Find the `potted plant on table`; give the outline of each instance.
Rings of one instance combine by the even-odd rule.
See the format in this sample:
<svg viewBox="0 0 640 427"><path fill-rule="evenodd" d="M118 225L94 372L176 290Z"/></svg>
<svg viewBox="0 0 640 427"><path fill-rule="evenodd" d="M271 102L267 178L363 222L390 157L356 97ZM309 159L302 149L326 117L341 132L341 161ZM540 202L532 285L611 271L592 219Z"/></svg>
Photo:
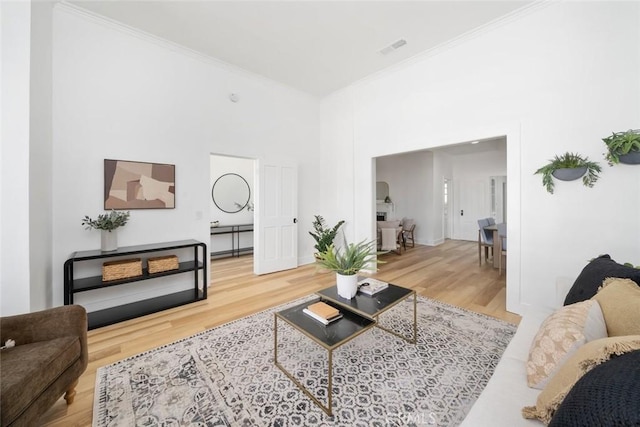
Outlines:
<svg viewBox="0 0 640 427"><path fill-rule="evenodd" d="M336 248L332 243L324 251L317 254L317 262L320 267L336 272L336 278L337 288L339 296L349 299L353 298L357 292L357 273L369 263L377 264L376 255L376 241L368 241L364 240L358 243L354 243L348 244L345 237L343 248Z"/></svg>
<svg viewBox="0 0 640 427"><path fill-rule="evenodd" d="M317 251L316 256L317 259L318 254L326 251L327 249L333 242L341 225L346 221L343 220L339 221L333 228L327 228L324 218L320 215L314 215L315 219L313 223L314 231L316 232L309 232L316 242L314 247Z"/></svg>
<svg viewBox="0 0 640 427"><path fill-rule="evenodd" d="M543 178L543 184L548 192L553 194L554 190L554 182L553 178L566 181L576 180L582 177L583 184L588 187L593 187L599 176L601 168L597 162L589 161L588 157L583 157L578 154L568 152L560 156L556 156L546 165L536 171L535 174L542 174Z"/></svg>
<svg viewBox="0 0 640 427"><path fill-rule="evenodd" d="M601 140L607 145L608 150L605 156L610 166L620 163L631 164L640 164L640 130L629 130L625 132L615 132L611 135Z"/></svg>
<svg viewBox="0 0 640 427"><path fill-rule="evenodd" d="M124 212L120 212L113 210L108 214L101 214L94 220L86 215L82 221L82 225L88 230L95 229L101 230L101 250L105 252L108 251L113 251L117 249L117 236L116 229L125 225L129 219L130 215L130 211Z"/></svg>

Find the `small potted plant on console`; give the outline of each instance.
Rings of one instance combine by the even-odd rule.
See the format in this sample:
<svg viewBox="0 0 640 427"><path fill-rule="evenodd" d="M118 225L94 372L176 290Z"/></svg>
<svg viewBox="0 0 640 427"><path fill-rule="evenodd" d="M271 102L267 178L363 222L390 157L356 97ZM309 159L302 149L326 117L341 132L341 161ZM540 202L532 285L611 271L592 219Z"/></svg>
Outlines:
<svg viewBox="0 0 640 427"><path fill-rule="evenodd" d="M108 214L101 214L94 220L86 215L82 221L82 225L88 230L93 229L101 230L101 250L104 252L117 250L117 236L116 229L126 224L130 216L130 212L120 212L113 210Z"/></svg>

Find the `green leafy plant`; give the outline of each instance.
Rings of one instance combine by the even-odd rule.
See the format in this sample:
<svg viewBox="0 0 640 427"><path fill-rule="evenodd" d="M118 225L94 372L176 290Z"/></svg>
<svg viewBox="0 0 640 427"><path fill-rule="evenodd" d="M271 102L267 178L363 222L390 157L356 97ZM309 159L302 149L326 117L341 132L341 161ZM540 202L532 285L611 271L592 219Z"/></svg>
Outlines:
<svg viewBox="0 0 640 427"><path fill-rule="evenodd" d="M327 249L333 242L340 227L345 221L343 220L339 221L333 228L327 228L324 218L320 215L314 215L315 219L313 223L314 231L316 232L309 232L316 242L314 246L318 253L325 252Z"/></svg>
<svg viewBox="0 0 640 427"><path fill-rule="evenodd" d="M586 168L586 172L582 177L583 184L588 187L593 187L599 176L601 168L597 162L589 161L588 157L583 157L574 153L568 152L560 156L556 156L546 165L537 170L534 174L542 174L542 182L548 192L553 194L554 190L554 186L553 173L559 169L571 169Z"/></svg>
<svg viewBox="0 0 640 427"><path fill-rule="evenodd" d="M354 243L348 244L345 237L343 248L336 248L333 243L323 252L318 253L316 261L318 265L328 270L334 271L342 275L355 275L368 264L372 262L376 264L380 262L376 260L377 251L376 250L376 241L369 241L364 240L358 243Z"/></svg>
<svg viewBox="0 0 640 427"><path fill-rule="evenodd" d="M86 215L82 221L82 225L88 230L93 229L105 230L110 232L113 230L125 225L129 219L130 215L130 211L124 212L118 212L113 210L108 214L99 214L96 220L94 220Z"/></svg>
<svg viewBox="0 0 640 427"><path fill-rule="evenodd" d="M640 130L629 130L625 132L613 132L612 135L602 139L602 140L607 146L608 151L605 156L608 163L611 166L620 162L619 156L627 154L636 151L640 151Z"/></svg>

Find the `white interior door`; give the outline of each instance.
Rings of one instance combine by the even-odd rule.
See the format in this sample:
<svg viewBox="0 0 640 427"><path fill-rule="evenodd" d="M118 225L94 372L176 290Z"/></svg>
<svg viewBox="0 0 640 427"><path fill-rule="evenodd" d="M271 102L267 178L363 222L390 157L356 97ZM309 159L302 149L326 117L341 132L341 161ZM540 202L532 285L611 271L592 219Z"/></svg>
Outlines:
<svg viewBox="0 0 640 427"><path fill-rule="evenodd" d="M258 179L256 195L254 250L254 273L258 275L295 268L297 267L297 165L284 162L259 159L257 163L257 173Z"/></svg>
<svg viewBox="0 0 640 427"><path fill-rule="evenodd" d="M443 184L443 231L445 239L451 239L453 234L451 230L452 226L451 219L451 215L452 197L453 191L452 180L444 177Z"/></svg>
<svg viewBox="0 0 640 427"><path fill-rule="evenodd" d="M488 184L485 180L477 179L464 179L454 181L454 187L455 213L455 235L457 239L464 240L477 241L478 226L477 219L488 217Z"/></svg>

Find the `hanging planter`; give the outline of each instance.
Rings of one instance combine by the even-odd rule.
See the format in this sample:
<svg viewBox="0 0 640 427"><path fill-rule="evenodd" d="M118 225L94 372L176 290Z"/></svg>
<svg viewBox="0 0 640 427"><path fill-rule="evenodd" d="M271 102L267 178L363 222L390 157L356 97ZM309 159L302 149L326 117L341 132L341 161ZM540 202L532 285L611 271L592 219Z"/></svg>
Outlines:
<svg viewBox="0 0 640 427"><path fill-rule="evenodd" d="M633 151L626 154L620 155L619 157L620 163L633 165L640 164L640 151Z"/></svg>
<svg viewBox="0 0 640 427"><path fill-rule="evenodd" d="M571 181L576 180L584 176L587 171L587 166L576 168L563 168L557 169L552 172L553 177L559 180L566 181Z"/></svg>
<svg viewBox="0 0 640 427"><path fill-rule="evenodd" d="M535 174L541 174L543 183L546 189L549 193L553 194L555 184L553 178L565 181L577 180L582 177L583 185L589 187L593 187L599 176L601 169L598 163L589 161L587 157L583 157L574 153L568 152L560 156L556 156L546 165L536 171Z"/></svg>
<svg viewBox="0 0 640 427"><path fill-rule="evenodd" d="M610 166L620 163L629 164L640 164L640 130L631 130L631 129L625 132L614 132L611 136L601 139L607 146L608 151L605 156Z"/></svg>

